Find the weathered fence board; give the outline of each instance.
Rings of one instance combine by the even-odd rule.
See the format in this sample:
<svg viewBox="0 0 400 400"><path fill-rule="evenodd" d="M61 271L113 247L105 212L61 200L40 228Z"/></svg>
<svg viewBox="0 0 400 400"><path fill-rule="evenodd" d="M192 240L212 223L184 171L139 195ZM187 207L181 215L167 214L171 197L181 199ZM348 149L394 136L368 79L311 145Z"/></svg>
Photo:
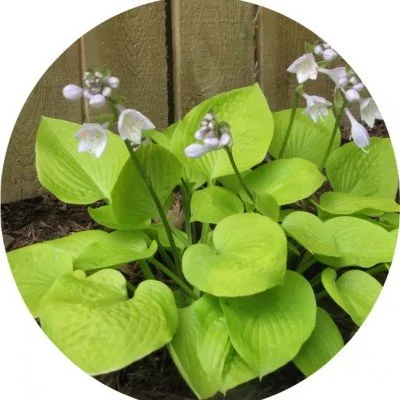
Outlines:
<svg viewBox="0 0 400 400"><path fill-rule="evenodd" d="M67 102L62 96L62 89L66 82L66 78L70 81L79 82L81 76L79 61L79 43L76 42L65 51L50 67L39 81L30 95L21 111L11 137L5 159L2 178L1 202L5 203L33 197L41 194L41 188L36 175L34 149L36 134L41 115L50 117L61 118L81 123L82 115L80 104Z"/></svg>
<svg viewBox="0 0 400 400"><path fill-rule="evenodd" d="M296 79L294 74L291 74L286 71L288 67L293 61L304 53L304 43L307 41L312 43L319 38L314 33L292 20L280 14L260 6L256 21L257 29L257 49L258 71L257 77L264 92L268 99L269 104L272 110L278 110L290 107L291 100L293 96L293 90L296 85ZM333 88L328 79L324 79L317 82L307 82L307 90L311 94L326 95L331 92Z"/></svg>
<svg viewBox="0 0 400 400"><path fill-rule="evenodd" d="M86 34L83 38L83 68L107 64L111 70L112 74L118 77L121 82L120 87L116 93L123 96L127 99L127 105L144 113L155 124L158 129L164 129L168 123L167 72L165 26L165 6L163 0L148 5L133 9L108 20Z"/></svg>
<svg viewBox="0 0 400 400"><path fill-rule="evenodd" d="M257 6L235 0L172 0L172 32L173 36L174 90L175 118L178 119L194 106L203 100L218 93L254 83L255 78L254 72L255 60L254 25L253 20Z"/></svg>

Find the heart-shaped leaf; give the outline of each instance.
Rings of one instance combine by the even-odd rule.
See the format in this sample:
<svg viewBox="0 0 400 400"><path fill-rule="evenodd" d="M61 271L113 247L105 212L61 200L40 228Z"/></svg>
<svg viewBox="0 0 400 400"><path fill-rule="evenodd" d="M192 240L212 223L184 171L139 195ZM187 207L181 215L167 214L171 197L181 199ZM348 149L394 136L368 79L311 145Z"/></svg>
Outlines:
<svg viewBox="0 0 400 400"><path fill-rule="evenodd" d="M331 154L326 165L326 170L330 183L335 191L349 193L360 196L373 196L373 197L394 199L398 188L398 175L395 158L392 145L390 139L380 138L372 138L368 153L363 152L352 142L340 147Z"/></svg>
<svg viewBox="0 0 400 400"><path fill-rule="evenodd" d="M234 144L232 148L234 158L239 170L244 171L261 162L265 156L272 138L274 128L273 119L266 100L258 84L250 86L217 95L203 102L191 110L178 125L174 133L171 144L171 148L174 153L184 164L192 167L209 180L234 173L226 152L222 150L210 152L197 159L190 159L184 155L184 149L189 145L195 142L194 134L199 128L200 123L209 110L213 110L216 114L218 121L226 121L230 126Z"/></svg>
<svg viewBox="0 0 400 400"><path fill-rule="evenodd" d="M315 123L306 115L302 115L303 109L297 109L296 115L288 141L282 158L292 158L296 157L305 159L313 163L319 168L321 168L324 157L328 147L335 123L335 119L331 111L324 120ZM287 129L289 122L292 110L288 109L273 113L275 125L275 130L272 142L269 151L274 158L278 158ZM339 147L340 143L340 133L337 131L332 147L332 151Z"/></svg>
<svg viewBox="0 0 400 400"><path fill-rule="evenodd" d="M191 221L197 221L205 223L211 223L216 224L226 217L227 217L233 214L240 214L244 212L244 207L242 201L233 193L226 189L221 187L214 186L193 192L190 208L192 214Z"/></svg>
<svg viewBox="0 0 400 400"><path fill-rule="evenodd" d="M344 342L339 330L329 314L323 309L319 307L317 309L316 326L311 336L304 344L299 352L293 360L293 362L307 378L322 367L338 353L344 346Z"/></svg>
<svg viewBox="0 0 400 400"><path fill-rule="evenodd" d="M229 330L231 340L234 347L239 354L258 374L259 378L274 371L293 359L304 343L310 336L315 326L316 318L316 303L313 291L307 280L299 274L292 271L287 271L284 284L255 295L241 298L230 298L220 299Z"/></svg>
<svg viewBox="0 0 400 400"><path fill-rule="evenodd" d="M238 214L226 218L217 225L213 234L213 246L208 246L204 244L198 244L190 246L183 255L183 271L186 278L190 283L202 291L218 296L245 296L260 292L282 283L286 268L286 236L278 224L269 218L258 214Z"/></svg>
<svg viewBox="0 0 400 400"><path fill-rule="evenodd" d="M334 237L341 256L337 258L328 257L316 254L315 257L322 262L328 265L336 267L359 266L363 268L369 268L381 262L391 262L393 257L396 243L396 238L383 228L375 224L359 218L345 216L330 219L323 223L332 233Z"/></svg>
<svg viewBox="0 0 400 400"><path fill-rule="evenodd" d="M78 141L73 137L81 126L77 124L66 121L48 118L42 118L37 134L36 143L36 167L40 183L62 201L75 204L89 204L101 199L110 200L113 187L129 155L124 143L119 137L109 132L106 149L99 159L88 153L77 153Z"/></svg>
<svg viewBox="0 0 400 400"><path fill-rule="evenodd" d="M292 158L290 159L281 159L273 161L262 166L253 171L245 177L245 182L249 189L256 194L267 193L273 196L279 205L289 204L308 197L312 194L322 185L326 178L320 172L314 164L306 160L298 158Z"/></svg>
<svg viewBox="0 0 400 400"><path fill-rule="evenodd" d="M90 244L107 236L107 233L99 230L90 230L72 234L66 237L24 247L7 253L8 260L16 283L27 306L34 317L37 317L39 304L42 298L47 292L53 284L60 276L73 271L73 260Z"/></svg>
<svg viewBox="0 0 400 400"><path fill-rule="evenodd" d="M224 393L229 389L247 381L257 376L236 352L231 343L227 326L218 298L205 295L187 308L179 310L179 322L177 332L168 347L171 355L182 376L195 394L200 398L209 398L218 391Z"/></svg>
<svg viewBox="0 0 400 400"><path fill-rule="evenodd" d="M112 206L114 215L116 220L133 226L142 224L149 219L159 214L152 197L136 167L130 158L124 166L112 192ZM147 144L140 146L136 153L138 160L146 174L146 178L151 182L158 197L162 204L166 203L174 188L180 181L182 174L182 165L171 152L156 144Z"/></svg>
<svg viewBox="0 0 400 400"><path fill-rule="evenodd" d="M177 326L177 312L172 291L161 282L152 280L142 282L136 290L134 298L127 300L126 281L118 271L108 269L100 271L86 278L82 271L76 271L73 275L65 275L58 279L43 299L40 306L39 315L43 330L60 350L77 365L92 376L120 369L162 347L171 340Z"/></svg>
<svg viewBox="0 0 400 400"><path fill-rule="evenodd" d="M268 193L260 193L255 195L255 208L262 214L269 217L275 221L278 221L280 213L280 207L273 196Z"/></svg>
<svg viewBox="0 0 400 400"><path fill-rule="evenodd" d="M148 258L154 255L157 249L157 243L154 241L150 242L149 238L143 233L138 231L116 231L109 234L103 238L89 245L77 258L74 262L74 267L79 269L86 270L97 269L114 266L125 263Z"/></svg>
<svg viewBox="0 0 400 400"><path fill-rule="evenodd" d="M310 213L302 211L295 211L286 216L282 223L282 227L288 235L298 242L312 254L321 254L332 257L339 257L341 254L338 249L332 232L318 217Z"/></svg>
<svg viewBox="0 0 400 400"><path fill-rule="evenodd" d="M332 298L343 310L347 312L355 323L359 326L364 322L375 303L380 293L382 286L376 279L364 271L356 270L347 271L337 279L337 272L329 268L324 270L321 277L322 283L325 289Z"/></svg>
<svg viewBox="0 0 400 400"><path fill-rule="evenodd" d="M326 192L321 195L319 207L323 210L329 213L339 215L348 215L356 213L370 215L381 214L384 212L399 212L399 206L393 199L361 196L354 195L349 193L333 192Z"/></svg>

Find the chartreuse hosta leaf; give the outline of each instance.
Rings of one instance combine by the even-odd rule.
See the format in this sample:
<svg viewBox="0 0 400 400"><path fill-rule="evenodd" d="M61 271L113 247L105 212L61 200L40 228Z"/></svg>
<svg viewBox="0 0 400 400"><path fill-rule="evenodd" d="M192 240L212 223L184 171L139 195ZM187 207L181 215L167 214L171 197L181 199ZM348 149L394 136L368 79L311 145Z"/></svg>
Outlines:
<svg viewBox="0 0 400 400"><path fill-rule="evenodd" d="M369 274L360 270L353 270L346 272L337 279L337 272L329 268L324 270L321 277L322 283L325 289L335 302L348 313L354 322L359 326L364 322L375 303L383 286L378 281Z"/></svg>
<svg viewBox="0 0 400 400"><path fill-rule="evenodd" d="M330 360L344 347L344 342L340 332L335 323L327 312L323 309L319 307L317 309L316 326L311 336L304 344L297 355L293 360L294 364L298 367L303 374L308 377L325 365Z"/></svg>
<svg viewBox="0 0 400 400"><path fill-rule="evenodd" d="M275 221L278 221L280 213L280 207L274 197L268 193L260 193L255 195L255 208L262 214L269 217Z"/></svg>
<svg viewBox="0 0 400 400"><path fill-rule="evenodd" d="M296 272L287 271L284 284L255 295L239 298L228 298L220 299L227 323L232 343L236 351L260 377L272 372L281 367L294 358L304 343L310 336L315 326L316 318L316 301L312 288L306 279Z"/></svg>
<svg viewBox="0 0 400 400"><path fill-rule="evenodd" d="M131 159L129 159L124 166L112 192L112 206L113 210L110 214L114 215L117 221L133 226L142 224L150 218L159 215L154 202L143 180ZM136 152L138 159L146 173L148 179L152 184L156 193L162 204L165 204L170 196L173 189L180 181L182 174L182 165L173 154L161 146L154 144L147 144L141 146Z"/></svg>
<svg viewBox="0 0 400 400"><path fill-rule="evenodd" d="M332 214L341 215L348 215L356 213L362 214L373 215L377 213L390 212L399 212L399 206L393 199L354 195L349 193L335 192L326 192L321 195L319 207L324 211Z"/></svg>
<svg viewBox="0 0 400 400"><path fill-rule="evenodd" d="M196 244L189 247L183 255L183 272L187 280L193 285L202 291L218 296L245 296L260 292L282 283L286 268L286 254L287 250L286 237L283 231L277 223L267 217L255 213L232 215L222 220L216 227L213 233L213 246L202 244Z"/></svg>
<svg viewBox="0 0 400 400"><path fill-rule="evenodd" d="M24 247L7 253L8 260L14 277L19 290L28 308L35 318L37 317L39 304L42 298L53 284L60 276L73 271L73 260L91 243L107 236L107 233L99 230L92 230L72 234L66 237Z"/></svg>
<svg viewBox="0 0 400 400"><path fill-rule="evenodd" d="M171 340L177 327L177 311L172 291L163 283L153 280L144 281L138 287L133 298L128 300L125 279L119 272L111 269L104 269L86 278L84 271L78 270L72 274L63 276L57 280L43 299L40 305L39 316L43 330L60 350L78 366L91 375L101 374L120 369L162 347Z"/></svg>
<svg viewBox="0 0 400 400"><path fill-rule="evenodd" d="M244 206L241 200L233 192L221 187L214 186L193 192L190 208L192 214L191 221L196 221L216 224L226 217L227 217L233 214L239 214L244 212Z"/></svg>
<svg viewBox="0 0 400 400"><path fill-rule="evenodd" d="M116 135L109 133L107 147L100 158L96 158L92 155L87 153L77 153L77 141L74 136L80 125L66 121L48 118L42 118L37 134L36 143L36 167L39 180L43 186L64 202L76 204L89 204L101 199L110 200L112 190L121 170L129 156L123 141Z"/></svg>
<svg viewBox="0 0 400 400"><path fill-rule="evenodd" d="M335 191L349 193L360 196L371 196L379 198L385 198L394 199L398 186L398 174L392 145L390 139L382 138L372 138L368 154L363 152L352 142L340 147L331 154L326 165L326 170L330 183Z"/></svg>
<svg viewBox="0 0 400 400"><path fill-rule="evenodd" d="M385 213L379 217L379 219L381 222L386 224L392 227L397 228L399 227L399 215L400 214L391 212L393 213L387 212L389 213Z"/></svg>
<svg viewBox="0 0 400 400"><path fill-rule="evenodd" d="M316 254L316 258L326 264L336 267L358 266L364 268L368 268L382 262L391 262L393 257L396 243L396 238L383 228L375 224L359 218L347 216L332 218L323 223L332 233L334 237L341 256L334 258Z"/></svg>
<svg viewBox="0 0 400 400"><path fill-rule="evenodd" d="M341 254L337 248L334 236L331 230L316 216L310 213L302 211L296 211L289 214L282 222L282 227L288 235L298 242L312 254L321 254L332 257L340 257Z"/></svg>
<svg viewBox="0 0 400 400"><path fill-rule="evenodd" d="M137 231L116 231L111 233L99 240L90 244L74 261L74 267L80 269L85 270L98 269L117 265L151 257L157 251L157 243L149 239L144 233Z"/></svg>
<svg viewBox="0 0 400 400"><path fill-rule="evenodd" d="M320 172L314 164L306 160L298 158L282 159L273 161L262 166L253 171L245 177L245 181L249 189L257 194L268 193L273 196L279 205L289 204L308 197L312 194L322 185L326 178Z"/></svg>
<svg viewBox="0 0 400 400"><path fill-rule="evenodd" d="M199 399L209 398L219 391L224 393L229 389L258 376L244 361L237 353L231 343L228 328L218 299L207 294L187 307L179 311L179 320L177 332L168 347L170 354L181 374L191 389Z"/></svg>
<svg viewBox="0 0 400 400"><path fill-rule="evenodd" d="M174 153L184 164L193 167L208 180L235 173L224 150L210 152L197 159L190 159L184 155L184 150L187 146L195 141L194 134L199 128L200 122L211 109L215 112L218 120L227 122L230 126L234 144L232 148L234 158L239 170L244 171L261 162L265 156L272 138L274 127L272 114L269 109L267 102L258 84L250 86L217 95L203 102L191 110L182 120L177 127L172 138L171 149Z"/></svg>
<svg viewBox="0 0 400 400"><path fill-rule="evenodd" d="M313 163L321 169L324 156L327 150L335 122L332 112L322 121L315 123L306 115L302 115L302 109L298 109L296 115L288 141L284 153L283 158L292 158L296 157L305 159ZM277 158L279 154L286 132L290 117L291 110L284 110L273 113L275 125L275 129L273 139L269 151L273 157ZM340 134L339 131L336 135L332 148L332 151L339 147L340 143Z"/></svg>

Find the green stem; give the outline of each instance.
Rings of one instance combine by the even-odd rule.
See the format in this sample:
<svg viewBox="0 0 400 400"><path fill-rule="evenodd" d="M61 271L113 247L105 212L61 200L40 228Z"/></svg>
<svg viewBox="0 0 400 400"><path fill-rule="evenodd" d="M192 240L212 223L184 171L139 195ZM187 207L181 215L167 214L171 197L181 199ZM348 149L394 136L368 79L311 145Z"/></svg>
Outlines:
<svg viewBox="0 0 400 400"><path fill-rule="evenodd" d="M208 223L203 223L202 225L201 236L200 243L207 244L208 241L209 225Z"/></svg>
<svg viewBox="0 0 400 400"><path fill-rule="evenodd" d="M172 231L166 216L165 212L152 184L147 177L145 172L139 161L135 152L132 148L129 140L125 140L126 146L136 167L142 178L155 204L165 229L167 236L174 258L175 263L178 270L180 270L180 260L179 253L172 235Z"/></svg>
<svg viewBox="0 0 400 400"><path fill-rule="evenodd" d="M166 251L159 241L157 239L158 246L158 250L163 259L168 266L170 268L174 270L176 267Z"/></svg>
<svg viewBox="0 0 400 400"><path fill-rule="evenodd" d="M245 191L248 196L249 196L250 200L254 203L253 195L247 187L243 179L243 178L238 169L233 156L231 148L228 146L226 146L225 149L228 155L230 162L239 181L242 187Z"/></svg>
<svg viewBox="0 0 400 400"><path fill-rule="evenodd" d="M133 294L134 294L136 290L136 286L130 282L131 281L126 280L126 285L129 291Z"/></svg>
<svg viewBox="0 0 400 400"><path fill-rule="evenodd" d="M152 264L170 278L188 295L197 300L200 297L196 295L196 294L187 284L171 271L157 260L151 257L150 262Z"/></svg>
<svg viewBox="0 0 400 400"><path fill-rule="evenodd" d="M138 263L146 279L149 279L154 280L155 278L149 266L145 260L139 260Z"/></svg>
<svg viewBox="0 0 400 400"><path fill-rule="evenodd" d="M192 228L190 220L190 196L184 183L183 178L182 180L182 184L181 186L183 194L183 207L185 219L185 230L188 237L188 239L191 244L193 243L192 232Z"/></svg>
<svg viewBox="0 0 400 400"><path fill-rule="evenodd" d="M318 301L320 300L327 295L327 292L324 290L316 294L315 295L316 300Z"/></svg>
<svg viewBox="0 0 400 400"><path fill-rule="evenodd" d="M309 282L312 287L316 286L321 283L321 273L318 273L317 275L312 278Z"/></svg>
<svg viewBox="0 0 400 400"><path fill-rule="evenodd" d="M287 144L292 128L294 122L295 116L297 109L298 102L300 95L300 94L296 87L292 102L291 113L288 126L287 127L284 139L279 153L278 158L282 158L283 155L285 151Z"/></svg>
<svg viewBox="0 0 400 400"><path fill-rule="evenodd" d="M316 260L312 257L311 253L307 252L306 252L299 264L296 270L297 273L303 274L309 268L316 263Z"/></svg>
<svg viewBox="0 0 400 400"><path fill-rule="evenodd" d="M344 113L344 111L347 105L347 101L343 99L343 103L341 108L340 109L339 113L335 119L335 123L331 136L329 144L322 163L322 169L324 168L327 160L331 152L335 137Z"/></svg>

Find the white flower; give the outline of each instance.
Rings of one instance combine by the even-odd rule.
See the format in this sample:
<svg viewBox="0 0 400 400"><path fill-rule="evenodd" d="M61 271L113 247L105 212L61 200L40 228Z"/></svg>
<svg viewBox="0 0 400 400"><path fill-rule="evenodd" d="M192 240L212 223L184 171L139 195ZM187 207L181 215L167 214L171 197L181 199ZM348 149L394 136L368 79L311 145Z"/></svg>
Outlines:
<svg viewBox="0 0 400 400"><path fill-rule="evenodd" d="M335 84L336 86L341 87L345 86L348 82L348 75L346 69L346 67L337 67L339 68L329 69L320 68L319 71L329 76Z"/></svg>
<svg viewBox="0 0 400 400"><path fill-rule="evenodd" d="M360 95L358 91L356 89L352 88L344 92L345 94L345 96L348 102L352 103L356 101L360 100Z"/></svg>
<svg viewBox="0 0 400 400"><path fill-rule="evenodd" d="M120 81L117 77L110 77L109 79L108 77L107 83L108 81L108 86L113 89L117 89L119 87Z"/></svg>
<svg viewBox="0 0 400 400"><path fill-rule="evenodd" d="M81 99L83 95L83 88L73 84L69 84L63 88L63 96L68 100L69 100L73 101Z"/></svg>
<svg viewBox="0 0 400 400"><path fill-rule="evenodd" d="M118 124L118 130L120 135L123 140L128 140L136 145L140 144L142 140L142 131L155 129L154 124L146 117L141 113L135 110L131 109L126 109L121 112L119 117Z"/></svg>
<svg viewBox="0 0 400 400"><path fill-rule="evenodd" d="M223 132L219 141L219 146L220 148L223 147L230 145L232 142L232 136L227 132Z"/></svg>
<svg viewBox="0 0 400 400"><path fill-rule="evenodd" d="M346 107L345 112L351 123L351 137L357 146L361 148L364 152L368 153L368 151L364 148L370 145L370 138L368 132L365 127L356 120L347 108Z"/></svg>
<svg viewBox="0 0 400 400"><path fill-rule="evenodd" d="M214 150L218 148L219 144L219 139L215 137L210 137L212 138L205 138L203 142L207 150Z"/></svg>
<svg viewBox="0 0 400 400"><path fill-rule="evenodd" d="M92 154L98 159L104 151L107 143L107 137L108 139L106 128L108 124L101 125L96 123L84 123L82 127L75 133L75 138L79 140L78 148L78 152L88 152Z"/></svg>
<svg viewBox="0 0 400 400"><path fill-rule="evenodd" d="M112 89L109 87L105 87L102 91L102 95L106 97L107 97L111 96L112 92Z"/></svg>
<svg viewBox="0 0 400 400"><path fill-rule="evenodd" d="M324 50L322 55L324 60L327 61L332 61L336 59L338 55L336 51L330 48L325 50Z"/></svg>
<svg viewBox="0 0 400 400"><path fill-rule="evenodd" d="M315 46L314 49L314 54L320 56L322 55L324 50L322 46L322 45L319 44Z"/></svg>
<svg viewBox="0 0 400 400"><path fill-rule="evenodd" d="M303 93L302 97L303 96L307 103L307 107L302 113L308 115L316 124L320 118L322 120L329 114L328 107L333 105L332 103L322 97L318 96L314 96Z"/></svg>
<svg viewBox="0 0 400 400"><path fill-rule="evenodd" d="M311 53L307 53L300 57L291 64L287 70L288 72L292 73L296 73L297 80L299 84L300 84L310 79L314 80L317 79L318 71L318 64L316 63L314 55Z"/></svg>
<svg viewBox="0 0 400 400"><path fill-rule="evenodd" d="M184 151L186 156L190 158L198 158L200 157L209 151L204 144L195 143L186 147Z"/></svg>
<svg viewBox="0 0 400 400"><path fill-rule="evenodd" d="M357 90L359 92L363 90L365 86L364 85L363 83L359 82L353 85L353 89Z"/></svg>
<svg viewBox="0 0 400 400"><path fill-rule="evenodd" d="M204 140L205 138L206 131L202 129L198 129L200 130L196 131L195 135L194 135L197 140Z"/></svg>
<svg viewBox="0 0 400 400"><path fill-rule="evenodd" d="M99 108L103 107L106 103L106 101L105 97L101 94L95 94L90 97L89 102L90 106L94 108Z"/></svg>
<svg viewBox="0 0 400 400"><path fill-rule="evenodd" d="M356 76L352 76L350 79L350 83L354 85L357 84L358 80L357 80Z"/></svg>
<svg viewBox="0 0 400 400"><path fill-rule="evenodd" d="M373 98L370 97L365 99L361 100L360 105L360 114L363 121L371 128L374 126L375 120L376 119L382 120L383 119L379 110Z"/></svg>
<svg viewBox="0 0 400 400"><path fill-rule="evenodd" d="M324 49L330 49L331 47L328 43L324 43L323 46Z"/></svg>

